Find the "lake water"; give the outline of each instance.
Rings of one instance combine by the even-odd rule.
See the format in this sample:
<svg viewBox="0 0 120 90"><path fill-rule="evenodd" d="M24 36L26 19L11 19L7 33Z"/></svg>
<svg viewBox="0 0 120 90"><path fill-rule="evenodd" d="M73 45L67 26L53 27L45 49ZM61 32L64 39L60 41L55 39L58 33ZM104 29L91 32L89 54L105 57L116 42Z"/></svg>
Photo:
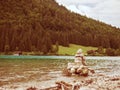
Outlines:
<svg viewBox="0 0 120 90"><path fill-rule="evenodd" d="M74 59L74 56L38 56L24 55L19 56L11 55L0 55L0 59L66 59L71 60L69 59ZM86 56L87 61L88 59L95 60L120 60L120 56L115 57L111 56Z"/></svg>
<svg viewBox="0 0 120 90"><path fill-rule="evenodd" d="M56 81L64 79L69 79L71 80L73 78L68 78L62 75L62 71L65 67L66 68L68 62L73 62L74 57L72 56L0 56L0 87L3 88L10 88L25 87L23 88L30 86L34 86L38 84L40 84L37 86L44 86L48 84L49 83L53 83ZM96 72L99 73L103 73L111 75L120 75L120 57L86 57L87 61L87 63L91 69L92 68L95 69Z"/></svg>

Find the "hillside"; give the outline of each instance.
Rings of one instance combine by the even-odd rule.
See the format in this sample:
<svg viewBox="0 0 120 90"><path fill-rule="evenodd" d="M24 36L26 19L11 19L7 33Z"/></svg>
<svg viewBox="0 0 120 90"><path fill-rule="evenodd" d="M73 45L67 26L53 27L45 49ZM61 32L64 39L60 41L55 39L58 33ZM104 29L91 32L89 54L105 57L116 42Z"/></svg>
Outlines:
<svg viewBox="0 0 120 90"><path fill-rule="evenodd" d="M84 54L87 55L87 51L92 50L97 50L99 48L92 47L88 46L90 47L86 46L84 46L72 44L70 44L69 47L65 47L60 45L59 48L58 55L73 55L74 56L77 50L80 48L82 49Z"/></svg>
<svg viewBox="0 0 120 90"><path fill-rule="evenodd" d="M69 46L70 43L87 46L96 46L94 47L102 46L106 48L112 48L116 49L120 48L120 29L92 19L69 11L64 7L63 6L59 6L55 1L56 0L0 0L0 50L1 52L8 51L13 51L17 50L26 51L40 51L44 53L45 54L49 52L53 52L54 51L52 45L57 43L57 44L65 46Z"/></svg>

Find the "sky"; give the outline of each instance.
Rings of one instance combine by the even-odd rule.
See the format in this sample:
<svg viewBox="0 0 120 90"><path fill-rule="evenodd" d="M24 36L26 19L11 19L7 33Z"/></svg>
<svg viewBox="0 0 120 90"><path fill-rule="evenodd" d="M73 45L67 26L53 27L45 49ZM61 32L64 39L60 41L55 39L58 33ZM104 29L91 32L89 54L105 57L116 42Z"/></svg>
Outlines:
<svg viewBox="0 0 120 90"><path fill-rule="evenodd" d="M88 17L104 22L113 26L119 27L120 29L120 0L56 0L61 6L61 4L71 11L78 13L80 13L82 15L86 15Z"/></svg>

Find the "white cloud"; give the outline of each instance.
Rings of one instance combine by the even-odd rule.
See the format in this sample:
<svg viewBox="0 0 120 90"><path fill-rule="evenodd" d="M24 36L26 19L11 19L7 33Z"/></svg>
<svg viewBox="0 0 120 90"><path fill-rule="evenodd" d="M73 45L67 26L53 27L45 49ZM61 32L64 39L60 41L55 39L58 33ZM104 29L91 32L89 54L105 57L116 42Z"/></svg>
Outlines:
<svg viewBox="0 0 120 90"><path fill-rule="evenodd" d="M84 15L85 15L92 18L99 20L112 25L115 26L120 27L120 19L119 21L120 17L120 0L55 0L58 2L63 5L70 10L81 14Z"/></svg>
<svg viewBox="0 0 120 90"><path fill-rule="evenodd" d="M87 4L85 3L93 4L101 2L98 0L55 0L58 2L64 5L77 4ZM105 0L100 0L103 1Z"/></svg>

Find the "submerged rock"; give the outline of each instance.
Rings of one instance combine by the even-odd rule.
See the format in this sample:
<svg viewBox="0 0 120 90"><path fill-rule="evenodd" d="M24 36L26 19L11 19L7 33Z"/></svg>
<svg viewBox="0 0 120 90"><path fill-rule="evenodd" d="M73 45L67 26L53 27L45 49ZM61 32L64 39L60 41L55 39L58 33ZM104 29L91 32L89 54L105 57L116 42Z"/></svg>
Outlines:
<svg viewBox="0 0 120 90"><path fill-rule="evenodd" d="M30 87L25 90L39 90L35 87Z"/></svg>

